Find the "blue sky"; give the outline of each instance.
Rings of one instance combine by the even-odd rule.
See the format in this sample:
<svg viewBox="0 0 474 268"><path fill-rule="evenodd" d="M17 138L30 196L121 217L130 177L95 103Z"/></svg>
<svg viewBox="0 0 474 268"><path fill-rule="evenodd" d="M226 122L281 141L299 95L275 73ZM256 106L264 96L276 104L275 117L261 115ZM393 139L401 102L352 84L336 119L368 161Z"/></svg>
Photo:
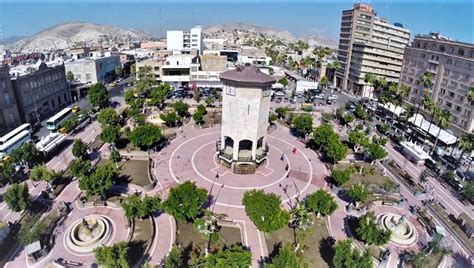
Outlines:
<svg viewBox="0 0 474 268"><path fill-rule="evenodd" d="M322 35L337 42L339 31L341 12L345 9L350 9L355 1L346 0L324 1L313 0L309 1L248 1L161 1L145 0L134 2L124 0L108 1L87 0L77 1L53 0L46 1L0 0L0 21L3 25L3 36L6 38L17 35L24 36L33 34L41 30L59 23L70 21L82 21L109 24L123 27L140 29L163 36L167 29L184 29L198 23L206 26L218 23L245 22L287 30L297 37L309 34L317 34ZM391 23L400 22L414 34L427 33L431 31L438 32L453 39L467 42L474 43L474 2L466 0L442 1L437 0L425 1L415 1L401 0L381 1L373 0L368 2L373 5L379 16L387 18Z"/></svg>

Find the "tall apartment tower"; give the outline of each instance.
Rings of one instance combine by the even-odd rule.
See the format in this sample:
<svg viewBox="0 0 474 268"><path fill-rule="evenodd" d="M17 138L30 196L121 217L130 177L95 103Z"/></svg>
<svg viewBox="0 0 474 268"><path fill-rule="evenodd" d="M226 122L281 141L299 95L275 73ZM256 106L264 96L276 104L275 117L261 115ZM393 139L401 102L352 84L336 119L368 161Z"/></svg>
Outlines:
<svg viewBox="0 0 474 268"><path fill-rule="evenodd" d="M474 44L466 43L451 40L438 34L431 33L426 35L417 35L414 40L411 46L407 47L405 51L401 75L400 84L410 86L411 91L407 101L418 104L424 96L429 96L439 107L450 110L452 116L452 123L458 133L474 131L474 103L470 103L467 97L470 87L474 87ZM426 92L420 80L422 74L427 71L433 74L433 86Z"/></svg>
<svg viewBox="0 0 474 268"><path fill-rule="evenodd" d="M338 87L346 91L366 97L371 98L373 97L372 87L364 82L364 78L367 73L371 73L390 82L398 82L400 74L405 46L408 45L410 34L409 30L403 28L401 24L397 23L391 25L384 19L376 16L376 13L372 6L365 4L355 4L351 10L346 10L342 12L342 18L338 52L338 60L341 64L342 68L336 72L336 81Z"/></svg>
<svg viewBox="0 0 474 268"><path fill-rule="evenodd" d="M167 31L167 50L198 50L200 55L203 55L202 50L204 46L203 43L202 25L196 25L195 27L191 28L189 32L183 31Z"/></svg>

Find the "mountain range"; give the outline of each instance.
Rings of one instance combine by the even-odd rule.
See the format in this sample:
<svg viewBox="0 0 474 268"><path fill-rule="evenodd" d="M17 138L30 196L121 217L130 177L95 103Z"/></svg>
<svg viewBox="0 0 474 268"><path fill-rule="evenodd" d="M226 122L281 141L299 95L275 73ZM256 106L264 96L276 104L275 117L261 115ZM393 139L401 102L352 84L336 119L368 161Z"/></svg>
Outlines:
<svg viewBox="0 0 474 268"><path fill-rule="evenodd" d="M119 27L107 25L82 22L69 22L51 27L41 31L30 37L16 37L4 40L3 44L13 52L18 52L25 53L50 50L59 50L82 45L99 45L150 40L154 39L153 35L143 31L132 29L124 29ZM322 46L335 47L336 43L322 36L316 35L310 35L299 38L295 38L290 32L269 27L239 22L227 24L219 24L208 27L203 30L205 34L217 33L221 31L242 30L250 33L268 35L291 42L299 39L304 41L313 46Z"/></svg>

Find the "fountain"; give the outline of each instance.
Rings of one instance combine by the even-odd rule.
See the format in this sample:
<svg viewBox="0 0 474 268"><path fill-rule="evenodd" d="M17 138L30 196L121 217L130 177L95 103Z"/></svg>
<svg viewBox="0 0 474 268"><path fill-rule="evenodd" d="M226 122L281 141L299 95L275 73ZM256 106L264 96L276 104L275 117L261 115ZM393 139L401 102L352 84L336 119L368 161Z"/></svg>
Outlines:
<svg viewBox="0 0 474 268"><path fill-rule="evenodd" d="M386 230L390 230L392 234L390 240L395 244L402 246L409 246L417 242L417 232L415 228L412 223L404 218L406 217L392 213L382 213L378 218L379 225Z"/></svg>
<svg viewBox="0 0 474 268"><path fill-rule="evenodd" d="M90 253L96 248L103 245L110 239L112 232L112 226L110 222L106 217L99 215L88 215L76 221L68 230L65 237L68 248L76 252L81 253Z"/></svg>

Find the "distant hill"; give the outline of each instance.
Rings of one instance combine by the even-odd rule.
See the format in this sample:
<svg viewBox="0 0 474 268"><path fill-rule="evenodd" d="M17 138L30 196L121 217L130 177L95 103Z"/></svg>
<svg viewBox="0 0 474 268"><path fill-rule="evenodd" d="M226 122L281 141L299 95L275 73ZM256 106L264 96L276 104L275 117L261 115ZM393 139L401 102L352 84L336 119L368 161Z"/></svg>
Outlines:
<svg viewBox="0 0 474 268"><path fill-rule="evenodd" d="M0 40L0 45L5 45L12 44L20 40L25 38L25 36L13 36L9 37L4 39L5 40Z"/></svg>
<svg viewBox="0 0 474 268"><path fill-rule="evenodd" d="M337 43L331 40L330 40L323 36L319 35L308 35L301 38L299 39L303 41L304 41L310 45L311 46L320 46L333 48L337 47Z"/></svg>
<svg viewBox="0 0 474 268"><path fill-rule="evenodd" d="M65 49L80 45L102 45L112 43L124 43L134 41L148 40L152 39L152 35L142 31L130 29L123 29L118 27L107 25L79 22L69 22L48 28L30 37L22 39L14 43L6 46L14 52L20 52L25 53L30 52Z"/></svg>
<svg viewBox="0 0 474 268"><path fill-rule="evenodd" d="M215 33L221 31L230 31L237 30L246 31L252 33L263 34L278 37L278 38L290 41L294 40L296 38L292 34L287 31L277 29L269 27L264 26L260 26L247 23L239 22L234 23L226 24L219 24L205 28L204 33L208 34Z"/></svg>

